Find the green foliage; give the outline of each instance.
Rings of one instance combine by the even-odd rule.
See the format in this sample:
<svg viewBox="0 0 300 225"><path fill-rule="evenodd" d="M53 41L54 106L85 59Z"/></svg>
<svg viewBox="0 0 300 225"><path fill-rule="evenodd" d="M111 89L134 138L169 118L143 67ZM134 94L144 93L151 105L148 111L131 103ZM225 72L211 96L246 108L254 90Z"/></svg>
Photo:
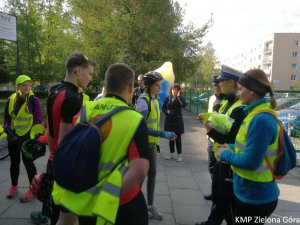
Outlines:
<svg viewBox="0 0 300 225"><path fill-rule="evenodd" d="M199 62L196 75L199 81L199 86L201 86L202 91L209 90L207 89L211 86L212 80L212 75L219 74L220 70L215 67L220 63L216 60L215 52L211 43L209 43L203 48L202 53L199 57Z"/></svg>
<svg viewBox="0 0 300 225"><path fill-rule="evenodd" d="M184 13L177 1L165 0L70 0L26 0L22 1L6 0L5 11L18 16L18 30L20 65L20 72L30 75L33 79L43 82L60 81L64 76L64 63L68 55L75 51L82 51L89 57L94 59L98 65L95 72L94 83L100 84L104 78L104 74L109 65L116 62L123 62L129 64L138 74L157 69L166 61L172 61L177 82L192 78L199 70L199 65L209 59L202 60L202 42L204 37L213 23L212 18L200 28L196 28L191 25L183 26L182 22ZM5 46L2 50L5 57L4 61L9 65L16 65L16 43L5 42Z"/></svg>
<svg viewBox="0 0 300 225"><path fill-rule="evenodd" d="M7 83L9 80L9 76L7 68L6 64L5 66L4 55L2 54L0 54L0 83Z"/></svg>

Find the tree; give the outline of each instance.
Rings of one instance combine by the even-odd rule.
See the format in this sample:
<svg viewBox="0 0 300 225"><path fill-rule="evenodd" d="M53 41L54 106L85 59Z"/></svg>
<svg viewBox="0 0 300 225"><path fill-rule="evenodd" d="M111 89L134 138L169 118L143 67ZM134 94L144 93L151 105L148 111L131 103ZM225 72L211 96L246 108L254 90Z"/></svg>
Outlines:
<svg viewBox="0 0 300 225"><path fill-rule="evenodd" d="M196 74L197 77L202 90L203 91L208 89L211 85L212 80L211 76L219 73L219 69L216 68L216 65L218 65L218 63L212 43L209 42L203 49L201 53L201 54L198 55L199 62Z"/></svg>
<svg viewBox="0 0 300 225"><path fill-rule="evenodd" d="M212 18L200 28L196 28L192 25L183 26L182 21L184 13L177 1L167 0L84 0L8 0L5 8L8 12L18 16L19 48L21 71L42 82L57 81L62 78L64 71L64 62L68 55L75 51L82 51L97 62L95 80L100 84L104 78L104 74L109 65L116 62L123 62L129 64L138 74L157 69L166 61L172 61L177 82L194 77L201 61L199 55L202 49L202 42L204 37L213 23ZM7 44L5 54L5 61L12 65L16 61L14 44Z"/></svg>
<svg viewBox="0 0 300 225"><path fill-rule="evenodd" d="M5 56L6 48L6 42L8 42L4 40L0 40L0 83L5 83L9 82L9 72L8 67L10 66L6 64L4 54Z"/></svg>

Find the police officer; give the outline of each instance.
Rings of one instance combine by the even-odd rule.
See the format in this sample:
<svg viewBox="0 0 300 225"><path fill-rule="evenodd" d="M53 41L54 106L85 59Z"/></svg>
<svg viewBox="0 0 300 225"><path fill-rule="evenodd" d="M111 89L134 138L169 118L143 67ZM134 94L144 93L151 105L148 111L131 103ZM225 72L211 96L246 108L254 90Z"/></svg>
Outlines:
<svg viewBox="0 0 300 225"><path fill-rule="evenodd" d="M220 108L223 97L219 83L218 75L214 75L212 76L213 82L212 80L213 95L209 98L208 111L209 113L214 112L212 111L218 112L219 108ZM208 145L207 149L208 155L208 170L211 176L211 178L213 177L213 173L216 161L216 158L213 151L213 142L212 140L208 138ZM212 194L207 194L209 195L204 195L204 199L207 200L212 200ZM201 120L198 115L197 119L200 120Z"/></svg>
<svg viewBox="0 0 300 225"><path fill-rule="evenodd" d="M205 124L207 131L207 135L214 141L213 146L213 150L216 157L218 153L218 148L220 144L229 143L234 143L239 128L245 116L243 109L243 107L236 94L237 90L237 82L242 73L225 65L222 65L221 74L218 79L222 94L224 95L222 104L217 113L225 114L234 120L234 121L230 130L227 134L223 134L212 128L209 123ZM212 178L212 197L213 203L210 214L207 221L200 223L196 223L196 225L221 225L224 218L228 225L232 225L234 221L234 199L232 179L232 172L229 165L218 161L215 165Z"/></svg>

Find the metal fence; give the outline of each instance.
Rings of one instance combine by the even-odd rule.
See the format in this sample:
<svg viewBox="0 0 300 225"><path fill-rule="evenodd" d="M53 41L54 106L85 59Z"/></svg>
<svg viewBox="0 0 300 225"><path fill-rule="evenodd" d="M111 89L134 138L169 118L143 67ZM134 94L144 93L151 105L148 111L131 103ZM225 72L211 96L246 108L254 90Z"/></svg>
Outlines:
<svg viewBox="0 0 300 225"><path fill-rule="evenodd" d="M276 91L275 95L277 103L277 110L278 118L283 122L285 129L289 134L290 138L294 145L297 153L297 167L300 167L300 91ZM213 94L210 92L206 92L202 93L190 91L183 93L187 103L186 110L196 115L200 113L207 112L209 97Z"/></svg>

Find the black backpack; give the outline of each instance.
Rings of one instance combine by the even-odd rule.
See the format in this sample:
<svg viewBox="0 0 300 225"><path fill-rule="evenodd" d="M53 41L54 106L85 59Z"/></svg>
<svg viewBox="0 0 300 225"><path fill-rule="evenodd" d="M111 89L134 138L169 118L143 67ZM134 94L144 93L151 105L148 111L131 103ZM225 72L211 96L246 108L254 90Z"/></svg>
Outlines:
<svg viewBox="0 0 300 225"><path fill-rule="evenodd" d="M88 189L94 186L98 183L98 178L99 158L102 140L101 134L98 128L102 125L116 113L126 109L131 109L128 107L124 106L120 106L115 108L108 113L104 115L93 123L87 122L86 118L85 107L81 110L81 118L80 123L76 124L63 138L54 157L54 177L56 182L62 187L75 193L79 193ZM116 166L124 160L123 158Z"/></svg>

